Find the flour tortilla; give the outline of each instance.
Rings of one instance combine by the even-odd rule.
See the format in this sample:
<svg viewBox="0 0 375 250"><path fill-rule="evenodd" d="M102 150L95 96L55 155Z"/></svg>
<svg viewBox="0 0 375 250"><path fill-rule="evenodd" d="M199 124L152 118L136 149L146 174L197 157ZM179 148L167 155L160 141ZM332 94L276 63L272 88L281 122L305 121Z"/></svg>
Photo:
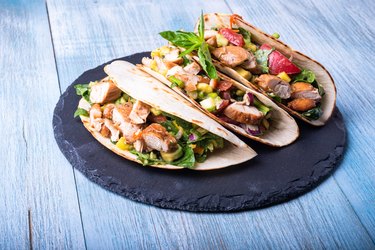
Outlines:
<svg viewBox="0 0 375 250"><path fill-rule="evenodd" d="M270 146L279 147L289 145L297 139L299 135L299 129L294 119L286 112L265 96L248 87L247 87L219 72L218 73L219 77L224 80L231 82L233 86L246 92L250 92L259 99L262 103L271 108L271 123L270 127L263 135L257 136L250 135L242 128L236 125L228 123L222 120L203 108L199 103L185 94L184 91L177 86L172 89L182 96L207 115L219 123L235 132L251 139ZM171 88L172 83L165 77L161 74L143 65L137 65L143 70L157 79ZM198 62L197 58L193 59Z"/></svg>
<svg viewBox="0 0 375 250"><path fill-rule="evenodd" d="M249 160L256 156L256 152L239 139L232 133L213 120L207 117L188 102L158 81L142 71L132 64L125 61L115 61L105 67L104 70L120 89L128 95L153 107L178 117L184 120L197 125L225 139L226 143L223 149L218 149L211 153L203 163L197 163L193 170L209 170L222 168L241 163ZM89 118L81 116L81 120L85 126L99 142L115 153L127 159L140 163L136 156L128 151L119 149L111 141L92 129L89 125ZM181 167L170 165L153 165L151 166L166 169L181 169Z"/></svg>
<svg viewBox="0 0 375 250"><path fill-rule="evenodd" d="M288 112L308 123L315 126L321 126L325 124L331 116L334 110L336 101L336 88L333 79L328 71L320 63L301 53L292 49L292 48L243 20L241 16L235 16L233 24L250 32L252 41L258 44L262 44L266 43L273 47L287 57L292 59L293 63L302 68L310 70L315 73L317 82L321 84L325 90L325 94L322 98L321 105L323 112L322 116L316 120L308 120L299 113L278 102L277 105L278 105ZM228 27L230 27L230 19L231 15L227 14L210 13L204 15L205 29ZM217 69L245 85L261 92L266 95L264 91L244 78L233 69L224 65L216 60L213 61ZM199 19L195 27L195 31L197 31Z"/></svg>

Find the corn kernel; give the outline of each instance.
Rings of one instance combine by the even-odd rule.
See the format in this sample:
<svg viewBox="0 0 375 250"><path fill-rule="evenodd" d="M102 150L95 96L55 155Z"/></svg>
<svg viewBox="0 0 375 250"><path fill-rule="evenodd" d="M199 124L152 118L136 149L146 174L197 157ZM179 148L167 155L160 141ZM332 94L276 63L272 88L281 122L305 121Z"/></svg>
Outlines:
<svg viewBox="0 0 375 250"><path fill-rule="evenodd" d="M288 76L289 75L284 72L282 72L280 73L276 76L287 82L290 82L291 80L292 79Z"/></svg>
<svg viewBox="0 0 375 250"><path fill-rule="evenodd" d="M197 85L197 89L204 92L208 94L208 93L212 93L213 91L212 87L209 84L205 83L198 83Z"/></svg>

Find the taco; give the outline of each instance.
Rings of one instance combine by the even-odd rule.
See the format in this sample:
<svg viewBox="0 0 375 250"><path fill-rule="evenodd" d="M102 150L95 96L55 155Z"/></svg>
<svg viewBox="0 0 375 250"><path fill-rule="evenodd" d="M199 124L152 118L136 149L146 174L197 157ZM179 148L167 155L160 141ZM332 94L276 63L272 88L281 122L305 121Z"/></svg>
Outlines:
<svg viewBox="0 0 375 250"><path fill-rule="evenodd" d="M288 112L306 122L316 126L323 126L331 116L335 106L336 98L336 89L332 78L328 71L319 63L303 54L294 50L277 39L278 35L274 33L274 37L263 32L246 22L238 15L219 14L218 13L202 15L195 27L195 33L204 40L203 45L198 48L199 62L209 73L214 74L210 64L211 56L214 67L241 83L262 93L271 99ZM189 51L197 51L196 43L187 32L162 32L161 35L172 43ZM185 42L186 40L195 42Z"/></svg>
<svg viewBox="0 0 375 250"><path fill-rule="evenodd" d="M168 86L184 97L210 117L229 129L249 138L268 145L280 147L292 143L299 136L299 129L294 119L286 112L266 97L252 89L247 87L219 72L216 72L217 78L212 78L204 71L199 63L199 58L188 54L184 54L184 51L172 45L168 45L157 49L151 52L151 58L142 58L142 65L138 65L142 69Z"/></svg>
<svg viewBox="0 0 375 250"><path fill-rule="evenodd" d="M190 168L196 170L208 170L221 168L241 163L255 157L256 153L233 134L195 108L188 102L168 88L130 63L123 61L115 61L103 68L109 77L87 84L80 84L75 86L77 94L82 95L75 116L80 116L81 120L88 131L103 145L117 154L127 159L146 165L167 169L173 169Z"/></svg>

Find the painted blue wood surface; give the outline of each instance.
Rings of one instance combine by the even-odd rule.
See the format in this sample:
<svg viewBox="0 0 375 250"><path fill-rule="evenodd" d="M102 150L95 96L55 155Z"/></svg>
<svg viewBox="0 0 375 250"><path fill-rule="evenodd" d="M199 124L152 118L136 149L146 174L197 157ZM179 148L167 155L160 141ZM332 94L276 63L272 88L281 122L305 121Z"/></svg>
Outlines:
<svg viewBox="0 0 375 250"><path fill-rule="evenodd" d="M356 2L342 1L273 1L266 4L262 1L161 1L141 0L137 1L71 0L48 0L46 5L43 1L28 2L8 1L0 2L0 65L3 72L0 76L0 107L17 106L15 114L1 114L1 121L7 133L0 136L1 141L11 141L15 144L0 144L0 159L7 164L0 173L0 248L29 248L27 209L31 207L33 244L37 248L71 248L112 249L154 248L167 249L210 249L321 248L374 249L375 233L375 195L374 160L371 156L374 145L374 124L375 114L371 102L375 97L374 84L371 79L375 72L372 63L375 28L372 16L375 10L371 1ZM282 40L323 63L335 78L338 90L338 106L343 113L348 126L349 142L345 158L337 172L315 190L293 201L261 210L227 214L199 214L161 209L133 202L108 192L90 182L76 170L73 175L71 167L58 150L54 142L51 128L52 110L59 96L58 80L62 91L84 71L109 60L136 52L150 50L165 43L156 33L168 29L191 29L202 8L206 12L235 12L269 33L280 32Z"/></svg>
<svg viewBox="0 0 375 250"><path fill-rule="evenodd" d="M55 142L51 125L54 106L60 95L46 8L44 1L0 1L0 104L1 110L0 157L0 249L25 249L32 248L36 249L59 248L84 248L85 244L73 173L72 169L61 154Z"/></svg>

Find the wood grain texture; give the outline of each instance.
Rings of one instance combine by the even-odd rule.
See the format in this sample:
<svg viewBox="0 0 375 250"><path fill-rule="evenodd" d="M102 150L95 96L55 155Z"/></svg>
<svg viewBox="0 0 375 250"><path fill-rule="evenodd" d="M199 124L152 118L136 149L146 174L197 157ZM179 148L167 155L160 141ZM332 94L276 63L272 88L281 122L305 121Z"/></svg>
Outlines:
<svg viewBox="0 0 375 250"><path fill-rule="evenodd" d="M372 17L375 10L375 6L372 1L363 1L353 2L340 0L330 1L274 1L270 4L264 5L254 8L242 0L230 3L232 10L241 15L247 20L262 29L271 34L276 31L281 34L281 39L294 48L309 55L322 63L330 72L335 80L338 92L337 103L345 119L348 133L348 148L343 162L338 170L334 175L335 179L374 241L375 241L375 161L373 153L375 134L375 127L374 123L375 113L372 102L375 98L375 86L373 78L375 71L372 60L375 56L373 45L375 41L375 21ZM260 13L267 13L267 15L260 15Z"/></svg>
<svg viewBox="0 0 375 250"><path fill-rule="evenodd" d="M57 78L46 9L44 1L0 1L0 64L1 68L0 81L0 106L4 110L0 113L2 133L0 135L0 191L0 249L27 249L32 247L36 249L55 248L84 248L84 242L74 178L72 168L62 156L54 140L51 124L54 105L59 97L59 88Z"/></svg>
<svg viewBox="0 0 375 250"><path fill-rule="evenodd" d="M197 214L160 209L133 202L112 194L91 183L80 174L76 174L87 248L157 248L168 249L209 248L232 249L255 248L277 248L281 246L285 248L358 248L368 249L374 246L368 233L361 223L342 191L332 177L316 189L300 198L284 204L256 211L228 214ZM108 60L136 52L150 50L165 43L156 34L164 29L191 29L202 8L206 12L231 12L223 1L212 2L204 1L139 1L135 2L111 1L56 1L48 0L48 6L60 82L63 90L84 71ZM299 36L299 43L306 53L315 57L319 54L309 53L319 48L318 40L301 39L308 34L308 28L302 36L299 30L292 25L296 22L304 22L309 25L309 12L299 4L295 3L301 16L291 17L277 8L287 8L274 1L266 8L260 0L250 4L244 1L240 6L249 6L248 9L241 8L243 15L252 10L252 16L263 26L269 24L268 28L276 27L281 34L289 40ZM283 15L281 19L268 20L268 11L273 9L274 16ZM311 12L316 21L326 14ZM325 37L318 33L319 43L325 43ZM325 64L332 56L326 55L324 60L320 60ZM235 2L230 1L230 6L236 8ZM291 42L295 48L298 44ZM325 22L319 21L323 27ZM329 69L333 63L327 65Z"/></svg>

